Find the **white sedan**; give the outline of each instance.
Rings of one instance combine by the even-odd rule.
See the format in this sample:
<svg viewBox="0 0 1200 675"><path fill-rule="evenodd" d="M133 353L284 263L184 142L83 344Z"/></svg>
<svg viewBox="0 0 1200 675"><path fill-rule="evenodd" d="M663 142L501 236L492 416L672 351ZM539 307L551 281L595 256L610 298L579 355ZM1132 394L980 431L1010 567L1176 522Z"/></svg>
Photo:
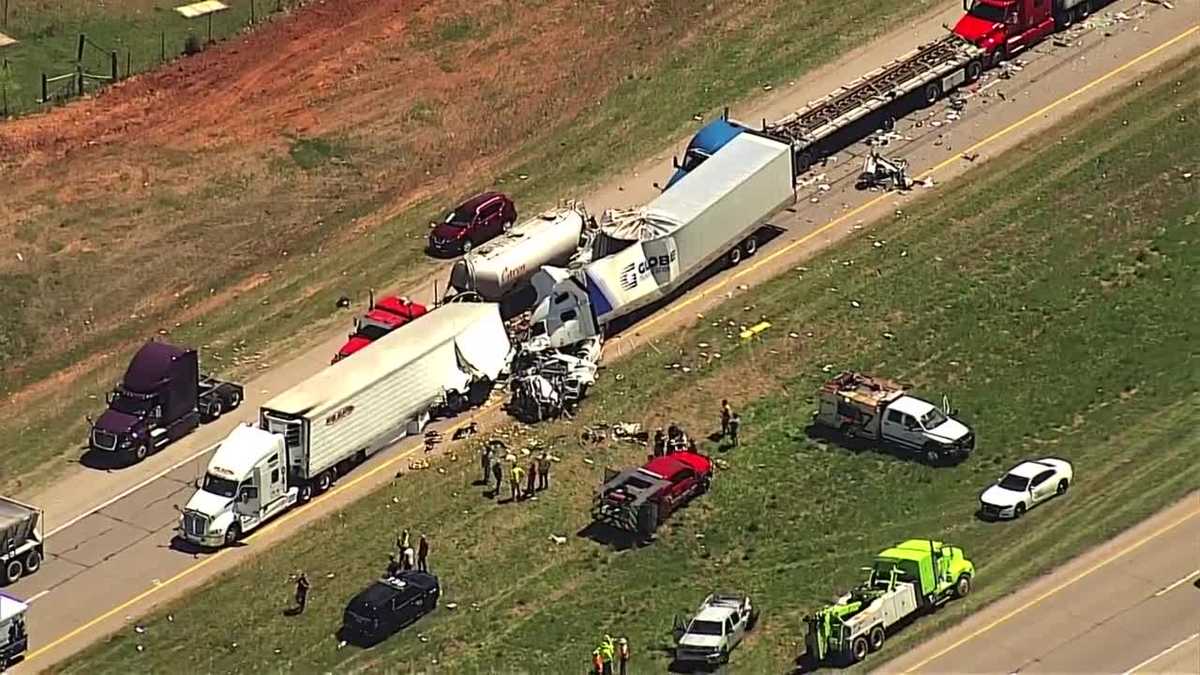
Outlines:
<svg viewBox="0 0 1200 675"><path fill-rule="evenodd" d="M1066 493L1073 479L1073 468L1069 462L1054 457L1037 460L1026 461L1014 467L1002 478L980 495L981 510L982 516L994 518L1019 518L1028 510L1052 497Z"/></svg>

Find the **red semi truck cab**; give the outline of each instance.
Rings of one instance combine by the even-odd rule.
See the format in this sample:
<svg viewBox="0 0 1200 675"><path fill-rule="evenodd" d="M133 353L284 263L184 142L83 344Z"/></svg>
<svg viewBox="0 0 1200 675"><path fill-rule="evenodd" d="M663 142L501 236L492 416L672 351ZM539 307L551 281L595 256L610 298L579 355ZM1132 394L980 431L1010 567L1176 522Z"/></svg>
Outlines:
<svg viewBox="0 0 1200 675"><path fill-rule="evenodd" d="M1078 12L1077 7L1091 5L1088 0L1017 0L964 0L964 8L967 12L954 27L953 32L986 51L989 65L993 65L1036 43L1060 27L1056 20L1057 14L1064 28Z"/></svg>
<svg viewBox="0 0 1200 675"><path fill-rule="evenodd" d="M331 360L331 365L355 353L383 336L428 312L426 306L395 296L386 296L376 301L366 313L355 319L355 330Z"/></svg>

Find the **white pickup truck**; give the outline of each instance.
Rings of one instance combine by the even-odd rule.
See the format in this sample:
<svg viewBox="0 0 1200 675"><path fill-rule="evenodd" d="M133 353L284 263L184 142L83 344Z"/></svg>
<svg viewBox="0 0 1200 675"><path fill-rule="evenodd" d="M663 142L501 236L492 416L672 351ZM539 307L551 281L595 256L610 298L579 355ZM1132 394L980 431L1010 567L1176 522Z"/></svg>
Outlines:
<svg viewBox="0 0 1200 675"><path fill-rule="evenodd" d="M748 595L739 593L715 593L708 596L691 619L685 623L677 617L674 632L676 644L675 657L677 665L723 664L729 661L730 653L756 625L759 613L752 606Z"/></svg>

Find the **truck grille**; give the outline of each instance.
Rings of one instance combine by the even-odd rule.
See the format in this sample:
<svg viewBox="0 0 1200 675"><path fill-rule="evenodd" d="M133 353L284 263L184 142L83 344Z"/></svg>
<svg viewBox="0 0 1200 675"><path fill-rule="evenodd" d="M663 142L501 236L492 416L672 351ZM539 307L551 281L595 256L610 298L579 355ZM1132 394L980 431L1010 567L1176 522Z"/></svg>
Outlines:
<svg viewBox="0 0 1200 675"><path fill-rule="evenodd" d="M183 528L185 535L197 537L201 537L205 535L207 531L207 517L190 511L184 513L183 522Z"/></svg>
<svg viewBox="0 0 1200 675"><path fill-rule="evenodd" d="M92 435L92 443L95 448L112 451L116 449L117 445L117 436L110 432L102 430L93 430Z"/></svg>

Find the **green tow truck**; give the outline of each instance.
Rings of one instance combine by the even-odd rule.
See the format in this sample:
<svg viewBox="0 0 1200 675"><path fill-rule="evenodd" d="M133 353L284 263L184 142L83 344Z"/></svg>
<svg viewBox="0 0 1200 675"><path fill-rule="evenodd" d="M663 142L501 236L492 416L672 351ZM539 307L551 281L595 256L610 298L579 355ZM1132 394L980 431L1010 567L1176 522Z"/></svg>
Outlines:
<svg viewBox="0 0 1200 675"><path fill-rule="evenodd" d="M805 640L808 658L817 663L855 663L882 647L889 632L921 613L931 610L953 599L964 597L970 592L975 571L974 564L965 558L962 549L931 540L911 539L881 552L876 558L866 581L833 603L805 617L806 631Z"/></svg>

